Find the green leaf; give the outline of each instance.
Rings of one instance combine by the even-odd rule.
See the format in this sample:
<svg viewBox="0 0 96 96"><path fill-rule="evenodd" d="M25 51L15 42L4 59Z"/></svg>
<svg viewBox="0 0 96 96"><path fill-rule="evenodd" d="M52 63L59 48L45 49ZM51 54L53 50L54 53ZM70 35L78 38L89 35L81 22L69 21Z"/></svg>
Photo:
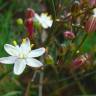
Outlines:
<svg viewBox="0 0 96 96"><path fill-rule="evenodd" d="M21 92L19 91L14 91L7 93L1 96L15 96L20 95L21 96Z"/></svg>

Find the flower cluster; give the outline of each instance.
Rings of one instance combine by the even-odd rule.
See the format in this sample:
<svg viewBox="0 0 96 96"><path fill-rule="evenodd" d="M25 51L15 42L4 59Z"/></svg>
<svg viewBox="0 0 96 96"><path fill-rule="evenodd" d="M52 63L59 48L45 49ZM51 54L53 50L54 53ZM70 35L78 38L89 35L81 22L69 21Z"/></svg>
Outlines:
<svg viewBox="0 0 96 96"><path fill-rule="evenodd" d="M7 94L3 94L3 96L13 94L14 96L18 94L21 96L21 95L26 96L35 95L37 96L37 94L33 88L37 89L38 87L38 92L39 96L45 95L48 94L48 96L77 96L78 93L84 93L85 96L85 94L95 92L95 90L90 90L93 85L88 87L86 82L87 78L85 78L90 75L92 76L95 71L96 74L96 17L96 0L23 0L25 1L21 0L14 1L18 3L19 3L18 7L18 10L12 9L11 8L15 7L12 5L14 7L9 7L10 4L8 2L2 6L0 12L5 14L4 15L0 14L1 19L0 21L1 26L0 29L1 30L0 35L0 53L1 51L0 60L1 80L6 74L10 75L15 74L20 76L17 81L17 77L15 78L14 79L14 75L10 77L11 81L12 81L17 84L15 85L13 91L9 92L6 91ZM87 77L93 81L95 81L96 77L92 78ZM8 7L8 11L6 15L6 10L2 10L6 8ZM90 89L86 90L91 92L85 92L85 87ZM0 0L5 2L8 1L13 1L11 0ZM77 90L71 90L68 90L72 87ZM15 92L15 88L21 90ZM80 85L81 81L83 81L83 85ZM43 86L46 87L43 91ZM88 79L88 85L90 83L91 84ZM96 86L96 82L93 82ZM8 86L9 90L11 86ZM81 90L76 89L77 87ZM2 25L3 21L5 21L4 24L3 23ZM10 83L10 80L7 82ZM7 4L8 6L4 6ZM9 42L13 42L12 44ZM26 6L26 9L22 9L25 8ZM13 19L14 17L14 20L10 20ZM3 17L4 20L2 20ZM63 92L66 91L67 90L67 92ZM2 95L1 92L0 95ZM0 4L1 5L2 1ZM20 2L22 3L21 5ZM5 78L8 79L10 78ZM6 85L5 81L4 82ZM31 85L32 82L32 87ZM93 89L96 87L92 88ZM67 85L67 89L66 88Z"/></svg>
<svg viewBox="0 0 96 96"><path fill-rule="evenodd" d="M35 23L38 24L45 29L46 29L52 26L53 22L53 19L52 21L51 16L48 16L47 13L43 13L39 16L33 9L28 8L26 12L25 25L27 30L29 34L29 38L31 38L33 34L34 30L34 25Z"/></svg>
<svg viewBox="0 0 96 96"><path fill-rule="evenodd" d="M15 40L14 42L15 46L9 44L5 44L4 47L5 51L11 56L5 57L0 58L0 63L9 64L14 64L14 74L18 75L22 74L22 73L24 70L26 66L27 65L33 67L40 67L44 65L39 61L35 59L34 58L34 57L38 57L44 54L45 52L45 48L42 48L44 47L38 49L32 50L31 51L31 47L30 40L28 39L31 39L34 31L34 23L36 23L36 22L45 29L52 26L53 20L52 21L51 16L49 16L46 14L44 13L40 15L42 16L40 16L32 9L28 8L26 12L25 25L27 30L29 34L28 36L29 38L27 38L23 39L22 43L19 47L19 44L18 46ZM17 23L22 24L23 22L23 20L19 18L17 21Z"/></svg>

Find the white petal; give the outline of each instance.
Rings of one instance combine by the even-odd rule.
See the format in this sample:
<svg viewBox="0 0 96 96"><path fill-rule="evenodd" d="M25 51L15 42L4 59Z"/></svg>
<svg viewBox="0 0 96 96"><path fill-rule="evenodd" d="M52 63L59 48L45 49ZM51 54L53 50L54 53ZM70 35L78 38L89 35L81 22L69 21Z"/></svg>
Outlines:
<svg viewBox="0 0 96 96"><path fill-rule="evenodd" d="M30 41L27 37L24 42L23 41L20 47L21 51L25 54L27 54L31 49L30 45Z"/></svg>
<svg viewBox="0 0 96 96"><path fill-rule="evenodd" d="M11 56L7 57L4 57L0 58L0 63L8 64L12 64L16 61L17 57Z"/></svg>
<svg viewBox="0 0 96 96"><path fill-rule="evenodd" d="M42 18L37 14L35 14L35 20L39 22L44 29L45 27L45 29L49 27L47 25L46 22L43 22Z"/></svg>
<svg viewBox="0 0 96 96"><path fill-rule="evenodd" d="M51 27L53 23L53 21L49 20L47 23L48 26Z"/></svg>
<svg viewBox="0 0 96 96"><path fill-rule="evenodd" d="M45 29L49 28L48 27L47 23L41 20L42 21L40 21L43 28Z"/></svg>
<svg viewBox="0 0 96 96"><path fill-rule="evenodd" d="M27 65L31 66L32 67L40 67L44 65L39 61L35 59L31 58L27 58L26 61L27 61Z"/></svg>
<svg viewBox="0 0 96 96"><path fill-rule="evenodd" d="M41 16L40 16L37 14L35 14L35 19L40 23L43 28L47 29L47 28L52 26L53 20L49 19L51 18L45 14L41 14Z"/></svg>
<svg viewBox="0 0 96 96"><path fill-rule="evenodd" d="M93 10L93 16L96 17L96 8L94 9Z"/></svg>
<svg viewBox="0 0 96 96"><path fill-rule="evenodd" d="M4 47L5 51L9 54L13 56L18 56L19 52L18 53L18 48L9 44L5 44Z"/></svg>
<svg viewBox="0 0 96 96"><path fill-rule="evenodd" d="M39 22L40 22L40 16L39 15L35 13L35 20Z"/></svg>
<svg viewBox="0 0 96 96"><path fill-rule="evenodd" d="M39 49L32 50L28 55L28 57L37 57L43 55L45 52L45 48L37 48Z"/></svg>
<svg viewBox="0 0 96 96"><path fill-rule="evenodd" d="M44 28L45 24L47 27L51 27L53 22L53 20L50 20L52 19L48 16L44 14L41 14L41 21Z"/></svg>
<svg viewBox="0 0 96 96"><path fill-rule="evenodd" d="M23 59L17 59L17 60L14 65L14 74L19 75L23 72L26 66L26 61Z"/></svg>

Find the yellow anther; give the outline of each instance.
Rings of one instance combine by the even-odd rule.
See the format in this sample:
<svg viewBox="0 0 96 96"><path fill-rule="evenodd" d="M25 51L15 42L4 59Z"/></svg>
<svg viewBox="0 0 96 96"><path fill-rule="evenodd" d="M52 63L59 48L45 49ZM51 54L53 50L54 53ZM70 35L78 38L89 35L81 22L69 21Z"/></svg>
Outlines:
<svg viewBox="0 0 96 96"><path fill-rule="evenodd" d="M51 15L47 17L49 18L47 19L50 19L51 21L52 17Z"/></svg>
<svg viewBox="0 0 96 96"><path fill-rule="evenodd" d="M31 44L30 47L32 48L34 45L35 44Z"/></svg>
<svg viewBox="0 0 96 96"><path fill-rule="evenodd" d="M61 19L56 19L57 22L61 21L59 20Z"/></svg>
<svg viewBox="0 0 96 96"><path fill-rule="evenodd" d="M17 43L14 39L13 43L15 47L17 44Z"/></svg>
<svg viewBox="0 0 96 96"><path fill-rule="evenodd" d="M48 16L48 13L44 13L40 14L43 15Z"/></svg>
<svg viewBox="0 0 96 96"><path fill-rule="evenodd" d="M26 38L25 37L22 41L22 44L26 42Z"/></svg>

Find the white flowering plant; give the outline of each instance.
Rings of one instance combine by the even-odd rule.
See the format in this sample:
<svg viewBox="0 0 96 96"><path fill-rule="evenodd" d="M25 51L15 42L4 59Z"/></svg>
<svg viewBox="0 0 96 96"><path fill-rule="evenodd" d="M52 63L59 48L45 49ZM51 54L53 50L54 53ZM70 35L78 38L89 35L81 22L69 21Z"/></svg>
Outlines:
<svg viewBox="0 0 96 96"><path fill-rule="evenodd" d="M0 3L0 96L75 96L80 95L88 96L92 94L96 94L96 75L95 77L96 71L96 15L96 0L1 0Z"/></svg>

